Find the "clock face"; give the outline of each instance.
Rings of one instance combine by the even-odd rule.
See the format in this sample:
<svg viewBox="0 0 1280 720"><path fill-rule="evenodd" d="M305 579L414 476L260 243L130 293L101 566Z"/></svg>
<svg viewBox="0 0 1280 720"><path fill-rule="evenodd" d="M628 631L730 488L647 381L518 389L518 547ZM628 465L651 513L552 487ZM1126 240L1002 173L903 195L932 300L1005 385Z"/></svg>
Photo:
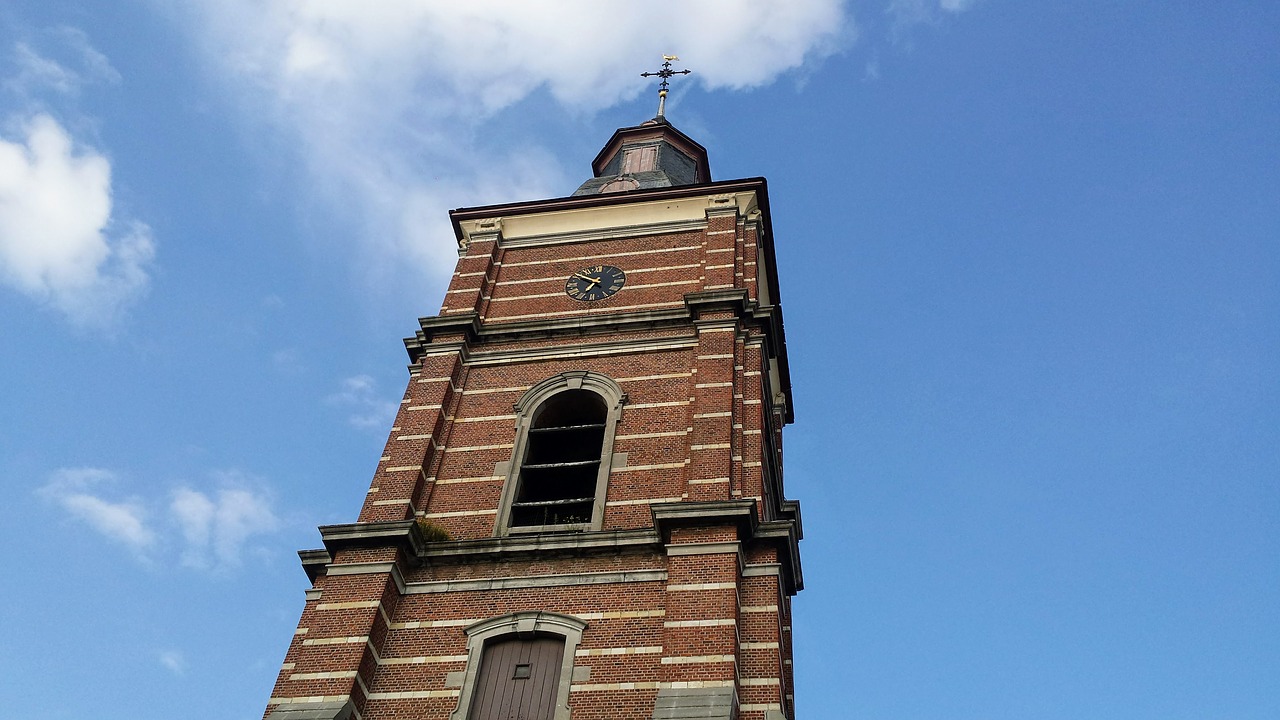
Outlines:
<svg viewBox="0 0 1280 720"><path fill-rule="evenodd" d="M625 274L620 268L608 265L598 265L585 268L571 275L566 282L565 291L571 298L581 301L593 301L603 299L611 296L619 291L625 283Z"/></svg>

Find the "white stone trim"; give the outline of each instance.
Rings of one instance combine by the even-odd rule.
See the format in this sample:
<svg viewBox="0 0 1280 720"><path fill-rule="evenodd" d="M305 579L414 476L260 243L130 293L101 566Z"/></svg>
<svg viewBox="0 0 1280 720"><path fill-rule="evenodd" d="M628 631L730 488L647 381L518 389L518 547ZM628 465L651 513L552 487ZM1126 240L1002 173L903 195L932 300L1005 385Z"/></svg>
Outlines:
<svg viewBox="0 0 1280 720"><path fill-rule="evenodd" d="M560 311L488 318L486 320L491 320L496 323L528 319L544 319L550 317L558 317L579 316L599 312L594 308ZM608 309L612 312L617 312L631 310L643 310L670 307L684 307L683 299L656 303L640 304L612 307Z"/></svg>
<svg viewBox="0 0 1280 720"><path fill-rule="evenodd" d="M739 683L743 686L779 686L781 681L777 678L742 678Z"/></svg>
<svg viewBox="0 0 1280 720"><path fill-rule="evenodd" d="M648 465L638 465L612 469L614 473L631 472L646 470L672 469L681 468L689 463L688 459L677 463L667 463Z"/></svg>
<svg viewBox="0 0 1280 720"><path fill-rule="evenodd" d="M679 502L684 498L678 497L673 498L652 498L628 500L606 501L606 507L628 506L639 505L645 505L658 503Z"/></svg>
<svg viewBox="0 0 1280 720"><path fill-rule="evenodd" d="M458 423L488 422L493 421L512 421L517 417L513 414L505 414L507 415L483 416L464 418L457 418L449 417L448 419Z"/></svg>
<svg viewBox="0 0 1280 720"><path fill-rule="evenodd" d="M375 692L366 693L367 698L373 700L425 699L432 698L442 698L455 697L459 695L459 690L455 689L446 689L444 690L410 691Z"/></svg>
<svg viewBox="0 0 1280 720"><path fill-rule="evenodd" d="M303 640L303 646L310 646L352 644L363 644L369 642L369 636L349 636L322 638L308 638Z"/></svg>
<svg viewBox="0 0 1280 720"><path fill-rule="evenodd" d="M321 603L317 604L314 609L318 611L358 609L368 609L377 607L382 603L376 601L357 601L351 602Z"/></svg>
<svg viewBox="0 0 1280 720"><path fill-rule="evenodd" d="M481 476L446 479L439 479L435 480L435 484L439 485L460 484L493 481L498 481L503 478L494 474L489 476Z"/></svg>
<svg viewBox="0 0 1280 720"><path fill-rule="evenodd" d="M737 589L737 582L721 582L719 583L697 583L675 584L667 585L665 589L669 591L681 592L682 591L696 591Z"/></svg>
<svg viewBox="0 0 1280 720"><path fill-rule="evenodd" d="M664 339L649 339L632 343L622 342L603 343L593 346L578 346L570 349L558 350L551 350L540 348L519 350L476 352L464 363L468 366L482 366L567 358L578 359L582 358L637 354L695 348L697 343L687 338L676 337Z"/></svg>
<svg viewBox="0 0 1280 720"><path fill-rule="evenodd" d="M643 376L624 377L614 378L618 383L649 381L663 379L679 379L691 377L693 372L678 372L680 373L659 374Z"/></svg>
<svg viewBox="0 0 1280 720"><path fill-rule="evenodd" d="M463 394L468 396L473 395L500 393L506 393L523 392L528 390L528 386L520 386L518 387L488 388L486 389L470 389L462 390Z"/></svg>
<svg viewBox="0 0 1280 720"><path fill-rule="evenodd" d="M633 251L587 255L560 258L556 261L571 262L591 262L635 256L660 254L665 253L675 253L689 251L700 251L702 247L701 243L696 245L678 246L670 248L662 248L649 250ZM535 265L545 265L547 261L543 260L535 261L503 262L505 268Z"/></svg>
<svg viewBox="0 0 1280 720"><path fill-rule="evenodd" d="M648 439L664 437L675 437L687 435L690 431L689 429L677 430L679 431L662 432L642 433L622 435L616 435L614 440L631 440Z"/></svg>
<svg viewBox="0 0 1280 720"><path fill-rule="evenodd" d="M678 621L664 621L664 627L673 628L712 627L737 626L737 619L729 618L731 619L686 620Z"/></svg>
<svg viewBox="0 0 1280 720"><path fill-rule="evenodd" d="M663 646L657 646L621 647L607 648L579 649L574 653L576 657L621 656L626 655L649 654L660 654L663 650Z"/></svg>
<svg viewBox="0 0 1280 720"><path fill-rule="evenodd" d="M510 449L514 447L513 443L508 443L504 444L485 445L473 446L448 446L444 448L445 452L468 452L477 451L500 450Z"/></svg>
<svg viewBox="0 0 1280 720"><path fill-rule="evenodd" d="M461 517L471 517L491 515L497 515L497 509L482 509L480 510L454 511L431 513L425 513L422 517L431 519L438 518Z"/></svg>
<svg viewBox="0 0 1280 720"><path fill-rule="evenodd" d="M357 671L337 671L335 672L324 672L296 673L289 675L289 680L293 681L306 680L331 679L351 679L357 676Z"/></svg>
<svg viewBox="0 0 1280 720"><path fill-rule="evenodd" d="M592 692L607 691L630 690L645 690L656 689L661 685L657 682L622 682L614 683L575 684L571 686L570 692Z"/></svg>
<svg viewBox="0 0 1280 720"><path fill-rule="evenodd" d="M406 583L405 594L428 594L463 591L478 591L544 587L555 587L643 582L658 582L667 580L667 570L633 570L629 571L599 572L528 576L515 576L462 580L421 582Z"/></svg>
<svg viewBox="0 0 1280 720"><path fill-rule="evenodd" d="M469 658L464 654L461 655L425 656L403 657L394 657L378 658L378 665L400 665L423 664L434 664L464 662Z"/></svg>
<svg viewBox="0 0 1280 720"><path fill-rule="evenodd" d="M268 705L308 703L333 702L344 702L350 698L350 694L343 694L341 695L316 695L300 697L271 697L268 701Z"/></svg>
<svg viewBox="0 0 1280 720"><path fill-rule="evenodd" d="M392 630L413 629L421 629L459 627L464 627L480 621L479 619L473 618L467 619L429 620L408 621L399 623L391 623L387 626Z"/></svg>
<svg viewBox="0 0 1280 720"><path fill-rule="evenodd" d="M639 409L644 409L683 406L687 405L691 402L687 400L679 400L677 401L668 401L644 403L639 403L628 405L628 409L632 410Z"/></svg>
<svg viewBox="0 0 1280 720"><path fill-rule="evenodd" d="M730 654L726 655L722 654L720 655L686 656L666 656L661 659L660 664L708 664L730 662L736 662L735 655Z"/></svg>
<svg viewBox="0 0 1280 720"><path fill-rule="evenodd" d="M666 548L668 556L678 556L731 553L739 553L741 544L737 541L722 541L720 542L708 542L677 544L668 544Z"/></svg>
<svg viewBox="0 0 1280 720"><path fill-rule="evenodd" d="M581 613L577 616L584 620L632 619L660 617L665 617L666 613L666 609L652 609L648 610L618 611Z"/></svg>
<svg viewBox="0 0 1280 720"><path fill-rule="evenodd" d="M756 577L777 576L781 575L781 564L777 563L764 563L760 564L751 564L746 566L742 571L743 577Z"/></svg>

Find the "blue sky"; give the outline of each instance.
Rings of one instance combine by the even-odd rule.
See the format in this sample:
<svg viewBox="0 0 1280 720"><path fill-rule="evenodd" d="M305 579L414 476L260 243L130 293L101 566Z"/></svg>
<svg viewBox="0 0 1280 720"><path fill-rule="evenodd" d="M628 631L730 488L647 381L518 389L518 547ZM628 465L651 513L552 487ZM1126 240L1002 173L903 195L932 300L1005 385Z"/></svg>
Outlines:
<svg viewBox="0 0 1280 720"><path fill-rule="evenodd" d="M797 703L801 717L900 720L1274 718L1280 706L1280 5L1263 2L1014 3L1007 0L904 0L602 4L376 2L81 2L18 0L0 7L0 536L8 551L0 591L0 700L16 717L257 718L302 608L305 579L293 551L319 545L315 525L354 520L408 374L401 339L437 309L454 259L446 209L570 194L611 132L653 115L653 87L637 76L674 51L696 74L676 80L668 117L709 149L714 178L768 176L798 419L786 432L786 487L803 506L805 589L796 600Z"/></svg>

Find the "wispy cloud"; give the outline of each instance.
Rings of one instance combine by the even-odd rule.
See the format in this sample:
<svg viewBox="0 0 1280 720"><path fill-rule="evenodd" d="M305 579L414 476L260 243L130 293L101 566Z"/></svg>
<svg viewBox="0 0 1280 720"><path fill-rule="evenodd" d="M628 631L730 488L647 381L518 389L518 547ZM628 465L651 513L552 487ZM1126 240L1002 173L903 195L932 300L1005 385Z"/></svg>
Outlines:
<svg viewBox="0 0 1280 720"><path fill-rule="evenodd" d="M184 675L186 670L187 664L184 654L176 650L163 650L157 653L157 658L161 665L176 675Z"/></svg>
<svg viewBox="0 0 1280 720"><path fill-rule="evenodd" d="M97 84L118 84L122 77L104 55L92 46L86 33L76 28L64 26L43 31L26 40L16 42L12 52L13 72L0 83L9 91L33 101L50 92L68 95L78 94L85 86Z"/></svg>
<svg viewBox="0 0 1280 720"><path fill-rule="evenodd" d="M173 494L170 509L179 526L186 543L182 558L183 565L203 569L229 569L240 565L242 552L247 542L252 536L271 532L279 528L280 522L272 510L269 498L260 492L244 488L225 487L211 494L181 486ZM232 482L238 482L240 478L232 478Z"/></svg>
<svg viewBox="0 0 1280 720"><path fill-rule="evenodd" d="M553 195L564 191L563 170L544 150L526 145L506 155L485 150L473 140L478 124L543 89L569 113L590 113L635 96L648 85L637 73L655 64L658 52L676 50L698 71L692 78L710 88L747 88L771 83L782 74L839 50L850 24L840 0L793 0L787 3L693 0L678 5L679 22L663 22L661 5L570 0L551 4L478 0L466 3L400 0L361 4L283 0L266 4L249 0L208 0L187 5L186 26L251 117L270 118L297 147L321 196L345 200L330 207L348 207L365 226L363 262L443 277L455 261L445 209L462 205Z"/></svg>
<svg viewBox="0 0 1280 720"><path fill-rule="evenodd" d="M101 497L102 490L117 483L119 477L111 471L98 468L66 468L55 471L39 493L58 505L76 519L109 539L122 544L141 557L156 542L156 534L149 526L147 513L138 497L112 501Z"/></svg>
<svg viewBox="0 0 1280 720"><path fill-rule="evenodd" d="M348 421L352 426L362 429L383 429L389 425L393 419L398 406L396 402L389 400L377 392L375 380L370 376L361 374L344 379L341 384L341 389L328 397L328 402L349 411Z"/></svg>
<svg viewBox="0 0 1280 720"><path fill-rule="evenodd" d="M211 474L217 489L203 490L184 485L174 489L166 500L164 496L123 496L119 488L123 483L118 473L99 468L59 468L38 492L72 517L111 541L119 543L147 562L162 562L168 552L176 552L178 562L185 566L210 571L226 571L239 566L252 538L279 530L281 523L272 508L270 495L259 482L239 472L221 472Z"/></svg>
<svg viewBox="0 0 1280 720"><path fill-rule="evenodd" d="M76 138L46 108L43 95L75 95L86 83L118 81L119 76L102 55L93 50L82 32L64 28L55 33L80 67L73 69L38 53L25 42L13 46L13 72L2 85L19 107L0 130L0 284L53 307L77 326L110 329L121 319L124 310L146 292L156 247L147 224L120 217L113 209L111 163L102 152ZM73 106L63 114L78 116Z"/></svg>
<svg viewBox="0 0 1280 720"><path fill-rule="evenodd" d="M890 0L885 11L891 22L891 38L896 42L903 42L909 35L909 30L918 25L936 24L941 21L944 17L966 11L976 4L977 0Z"/></svg>

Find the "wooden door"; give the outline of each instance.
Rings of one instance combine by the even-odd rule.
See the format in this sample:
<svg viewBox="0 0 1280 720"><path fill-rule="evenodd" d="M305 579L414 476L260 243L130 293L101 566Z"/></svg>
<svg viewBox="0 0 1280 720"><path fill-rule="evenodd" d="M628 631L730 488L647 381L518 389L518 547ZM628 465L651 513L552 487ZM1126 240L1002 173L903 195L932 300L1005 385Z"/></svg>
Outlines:
<svg viewBox="0 0 1280 720"><path fill-rule="evenodd" d="M563 638L537 637L530 639L510 638L486 644L468 720L552 720L555 706L564 646Z"/></svg>

